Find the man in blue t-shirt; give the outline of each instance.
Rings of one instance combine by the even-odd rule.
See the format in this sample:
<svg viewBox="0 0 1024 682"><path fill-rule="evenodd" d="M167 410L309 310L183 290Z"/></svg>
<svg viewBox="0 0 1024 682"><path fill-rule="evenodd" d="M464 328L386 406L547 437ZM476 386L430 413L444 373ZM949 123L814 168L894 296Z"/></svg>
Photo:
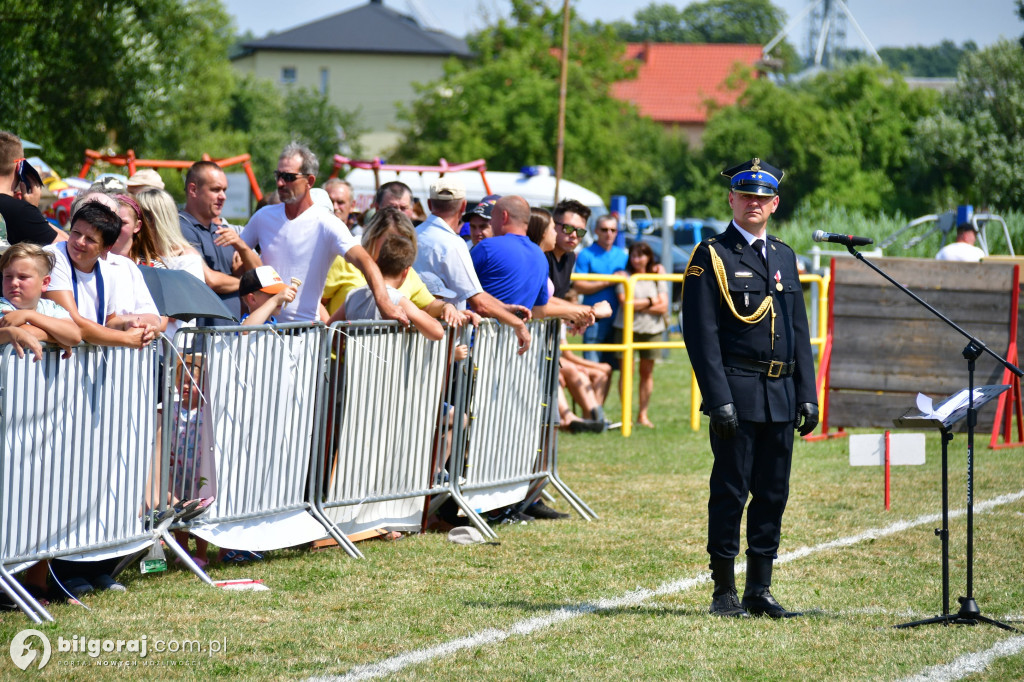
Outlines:
<svg viewBox="0 0 1024 682"><path fill-rule="evenodd" d="M521 305L529 309L545 305L549 298L547 261L542 251L526 235L530 214L529 204L519 196L510 196L499 199L492 209L492 229L496 221L501 226L494 230L495 236L481 241L470 251L473 264L483 290L505 304ZM496 218L500 206L502 216Z"/></svg>
<svg viewBox="0 0 1024 682"><path fill-rule="evenodd" d="M577 305L550 296L547 259L541 249L526 236L530 218L530 206L521 196L507 196L499 199L492 208L491 225L495 236L481 241L470 252L477 275L484 291L505 304L520 305L530 310L534 318L559 317L583 327L594 322L594 312L590 306Z"/></svg>
<svg viewBox="0 0 1024 682"><path fill-rule="evenodd" d="M595 231L596 241L581 251L577 257L575 272L583 274L608 274L624 273L629 256L625 250L615 245L618 229L617 218L611 214L600 216L595 223ZM582 301L587 305L593 305L600 301L607 301L612 308L612 316L598 321L584 332L583 343L614 343L614 331L613 324L619 305L615 284L603 281L573 281L573 287L584 296ZM619 354L610 352L585 351L584 355L587 360L606 362L618 369Z"/></svg>

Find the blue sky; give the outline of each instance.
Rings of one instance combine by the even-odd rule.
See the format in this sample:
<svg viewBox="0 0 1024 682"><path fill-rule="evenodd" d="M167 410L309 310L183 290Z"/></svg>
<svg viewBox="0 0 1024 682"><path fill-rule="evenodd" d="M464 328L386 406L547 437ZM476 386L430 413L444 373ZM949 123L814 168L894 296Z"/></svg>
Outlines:
<svg viewBox="0 0 1024 682"><path fill-rule="evenodd" d="M857 21L876 48L892 46L934 45L946 38L959 44L971 39L983 47L1003 38L1017 38L1024 33L1024 23L1016 17L1013 0L845 0ZM226 7L234 16L240 31L248 29L261 36L272 30L280 31L364 4L368 0L305 0L301 3L285 3L280 0L225 0ZM387 6L406 13L421 13L426 21L455 35L461 35L491 23L490 19L507 13L511 4L506 0L383 0ZM582 16L589 20L613 21L619 19L631 20L636 11L650 4L651 0L576 0L575 6ZM791 19L806 7L808 0L773 0L774 4L785 10ZM848 47L862 47L853 27L848 26ZM792 43L802 51L806 27L800 26Z"/></svg>

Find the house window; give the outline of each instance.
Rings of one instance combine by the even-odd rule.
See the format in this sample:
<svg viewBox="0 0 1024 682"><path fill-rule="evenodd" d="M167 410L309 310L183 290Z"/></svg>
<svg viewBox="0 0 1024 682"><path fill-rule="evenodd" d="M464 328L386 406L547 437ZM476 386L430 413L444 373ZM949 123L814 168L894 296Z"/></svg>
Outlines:
<svg viewBox="0 0 1024 682"><path fill-rule="evenodd" d="M320 94L326 96L328 88L328 79L329 73L328 68L324 67L320 67Z"/></svg>
<svg viewBox="0 0 1024 682"><path fill-rule="evenodd" d="M282 84L291 84L295 83L297 79L296 68L294 67L281 67L281 77L280 79Z"/></svg>

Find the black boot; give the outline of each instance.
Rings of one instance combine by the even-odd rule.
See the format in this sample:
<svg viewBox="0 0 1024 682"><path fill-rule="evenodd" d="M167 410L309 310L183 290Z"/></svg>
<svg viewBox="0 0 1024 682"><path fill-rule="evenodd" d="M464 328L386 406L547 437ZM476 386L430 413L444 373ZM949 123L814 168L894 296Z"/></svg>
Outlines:
<svg viewBox="0 0 1024 682"><path fill-rule="evenodd" d="M743 608L751 615L757 616L764 615L775 619L801 616L802 612L790 612L780 605L770 593L773 559L769 557L747 556L746 586L742 603Z"/></svg>
<svg viewBox="0 0 1024 682"><path fill-rule="evenodd" d="M723 617L748 617L748 613L740 603L735 585L734 570L734 559L721 559L711 558L710 566L715 587L709 613Z"/></svg>

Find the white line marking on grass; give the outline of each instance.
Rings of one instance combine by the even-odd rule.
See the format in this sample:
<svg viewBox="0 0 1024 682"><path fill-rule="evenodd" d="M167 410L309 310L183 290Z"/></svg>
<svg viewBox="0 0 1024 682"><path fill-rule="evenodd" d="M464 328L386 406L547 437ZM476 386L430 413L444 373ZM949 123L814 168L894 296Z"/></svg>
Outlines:
<svg viewBox="0 0 1024 682"><path fill-rule="evenodd" d="M459 651L501 642L515 635L524 636L577 617L596 612L639 605L654 597L676 594L710 581L710 573L703 573L698 576L665 583L655 589L641 588L627 593L619 597L599 600L589 603L561 607L544 615L520 621L503 630L491 629L434 646L401 654L375 663L355 666L346 675L309 678L313 682L352 682L377 678L398 672L408 667L453 654ZM828 550L847 547L870 539L886 537L919 526L941 521L941 514L929 514L910 520L900 521L881 528L869 529L858 534L781 554L775 563L786 563ZM1024 489L976 504L973 511L980 513L1024 498ZM966 508L949 511L950 519L966 515ZM745 571L745 566L741 564L736 567L737 574Z"/></svg>
<svg viewBox="0 0 1024 682"><path fill-rule="evenodd" d="M987 650L964 655L946 664L926 668L920 673L911 677L905 678L903 682L954 682L976 673L982 672L992 663L998 659L1012 656L1024 651L1024 636L1015 636L997 643Z"/></svg>

